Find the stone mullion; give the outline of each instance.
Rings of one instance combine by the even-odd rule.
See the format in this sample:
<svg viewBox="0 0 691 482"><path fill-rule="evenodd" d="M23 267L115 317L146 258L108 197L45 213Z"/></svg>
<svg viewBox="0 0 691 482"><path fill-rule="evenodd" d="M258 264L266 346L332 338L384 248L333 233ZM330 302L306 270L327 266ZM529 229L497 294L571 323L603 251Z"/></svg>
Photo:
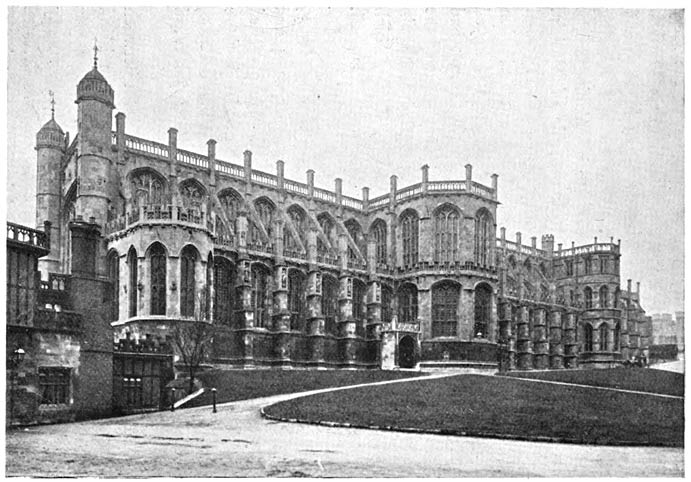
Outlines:
<svg viewBox="0 0 691 482"><path fill-rule="evenodd" d="M528 308L524 306L520 306L518 309L518 317L516 325L517 351L517 368L521 370L528 370L533 368L533 358L532 343L529 322L529 313Z"/></svg>
<svg viewBox="0 0 691 482"><path fill-rule="evenodd" d="M549 349L548 343L546 319L546 310L543 308L535 308L535 315L534 330L535 334L534 355L534 363L536 369L547 369L549 365L548 353Z"/></svg>
<svg viewBox="0 0 691 482"><path fill-rule="evenodd" d="M564 329L564 346L565 350L564 357L564 364L565 368L578 368L578 346L576 340L576 314L572 312L568 312L565 316Z"/></svg>
<svg viewBox="0 0 691 482"><path fill-rule="evenodd" d="M342 272L339 278L339 297L338 301L339 309L338 318L337 322L339 327L338 332L340 338L339 343L341 350L341 360L343 364L348 365L354 363L356 355L356 347L355 343L356 333L356 321L353 316L353 278L347 274Z"/></svg>
<svg viewBox="0 0 691 482"><path fill-rule="evenodd" d="M274 267L274 274L275 278L274 282L273 301L274 310L272 318L273 331L277 333L274 340L274 353L282 365L290 364L290 313L288 307L288 268L284 265L279 265Z"/></svg>
<svg viewBox="0 0 691 482"><path fill-rule="evenodd" d="M559 310L553 310L550 314L550 340L549 344L550 350L550 368L555 369L563 368L563 359L562 328L562 312Z"/></svg>

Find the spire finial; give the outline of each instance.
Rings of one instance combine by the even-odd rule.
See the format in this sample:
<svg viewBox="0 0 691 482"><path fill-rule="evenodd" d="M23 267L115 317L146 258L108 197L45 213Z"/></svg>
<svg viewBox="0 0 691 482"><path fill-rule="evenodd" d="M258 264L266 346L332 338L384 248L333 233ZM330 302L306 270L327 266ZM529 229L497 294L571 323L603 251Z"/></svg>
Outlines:
<svg viewBox="0 0 691 482"><path fill-rule="evenodd" d="M55 113L54 105L55 107L54 92L51 90L49 90L49 94L51 98L51 102L50 100L51 106L51 116L54 121L54 111Z"/></svg>
<svg viewBox="0 0 691 482"><path fill-rule="evenodd" d="M97 66L97 63L98 59L97 55L99 50L97 46L97 39L95 36L94 41L94 48L93 46L94 54L94 67L96 70Z"/></svg>

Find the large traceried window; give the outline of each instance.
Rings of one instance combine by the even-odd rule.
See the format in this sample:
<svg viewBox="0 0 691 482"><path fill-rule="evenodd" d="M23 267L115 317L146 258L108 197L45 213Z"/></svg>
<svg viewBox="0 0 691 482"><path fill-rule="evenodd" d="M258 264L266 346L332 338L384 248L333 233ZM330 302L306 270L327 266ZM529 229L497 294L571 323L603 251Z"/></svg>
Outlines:
<svg viewBox="0 0 691 482"><path fill-rule="evenodd" d="M214 322L229 326L232 326L234 318L235 302L236 297L235 290L235 270L233 265L228 259L218 256L214 257Z"/></svg>
<svg viewBox="0 0 691 482"><path fill-rule="evenodd" d="M336 279L330 276L325 275L322 279L322 314L324 318L325 326L325 333L330 334L336 334L336 315L338 308L338 283Z"/></svg>
<svg viewBox="0 0 691 482"><path fill-rule="evenodd" d="M417 213L413 210L406 210L402 215L400 219L402 245L403 265L407 267L416 264L418 261L418 241L419 219Z"/></svg>
<svg viewBox="0 0 691 482"><path fill-rule="evenodd" d="M197 251L194 247L188 245L183 248L180 258L180 306L181 316L186 317L190 317L195 316L195 298L196 288L195 269L198 256Z"/></svg>
<svg viewBox="0 0 691 482"><path fill-rule="evenodd" d="M589 324L584 325L584 351L589 352L593 352L593 327Z"/></svg>
<svg viewBox="0 0 691 482"><path fill-rule="evenodd" d="M290 329L296 331L305 331L305 281L306 277L300 270L290 269L288 279L288 306L290 313Z"/></svg>
<svg viewBox="0 0 691 482"><path fill-rule="evenodd" d="M609 328L606 323L602 323L599 328L600 342L600 351L609 351L609 346L608 342Z"/></svg>
<svg viewBox="0 0 691 482"><path fill-rule="evenodd" d="M149 250L150 264L150 274L151 306L150 311L151 315L166 315L166 280L167 258L166 251L160 243L154 243Z"/></svg>
<svg viewBox="0 0 691 482"><path fill-rule="evenodd" d="M180 195L184 208L194 208L199 209L207 200L208 196L204 187L195 179L187 179L180 183L179 188Z"/></svg>
<svg viewBox="0 0 691 482"><path fill-rule="evenodd" d="M398 305L399 321L405 323L413 323L417 322L418 312L418 291L416 286L411 283L405 283L398 289Z"/></svg>
<svg viewBox="0 0 691 482"><path fill-rule="evenodd" d="M317 251L322 256L329 254L330 250L329 243L331 248L336 248L338 238L334 222L331 216L325 213L318 214L317 220L323 233L327 240L328 244L324 242L321 236L317 236Z"/></svg>
<svg viewBox="0 0 691 482"><path fill-rule="evenodd" d="M133 317L137 316L138 288L138 260L136 251L134 247L131 247L128 252L127 262L129 274L128 287L128 316Z"/></svg>
<svg viewBox="0 0 691 482"><path fill-rule="evenodd" d="M268 269L261 265L255 263L252 266L251 302L251 304L253 310L255 327L269 327L269 318L270 314L269 310L271 302L270 285L270 277Z"/></svg>
<svg viewBox="0 0 691 482"><path fill-rule="evenodd" d="M393 297L393 290L389 285L381 284L381 320L383 323L387 323L391 322L393 313L392 307Z"/></svg>
<svg viewBox="0 0 691 482"><path fill-rule="evenodd" d="M388 260L387 259L387 228L386 224L383 220L379 219L372 224L371 233L375 242L375 262L379 265L386 265Z"/></svg>
<svg viewBox="0 0 691 482"><path fill-rule="evenodd" d="M109 251L107 258L107 275L110 283L108 300L109 304L109 313L110 321L115 321L119 319L119 259L118 253L115 251Z"/></svg>
<svg viewBox="0 0 691 482"><path fill-rule="evenodd" d="M491 254L491 244L494 238L492 234L493 230L493 224L492 217L488 210L482 209L478 211L475 220L475 263L481 266L489 266L492 262L490 252Z"/></svg>
<svg viewBox="0 0 691 482"><path fill-rule="evenodd" d="M600 307L603 308L608 308L609 306L609 290L607 286L602 286L599 291L599 297Z"/></svg>
<svg viewBox="0 0 691 482"><path fill-rule="evenodd" d="M460 288L458 284L448 281L444 281L437 284L432 287L432 337L452 336L456 336L457 332L457 325L458 307Z"/></svg>
<svg viewBox="0 0 691 482"><path fill-rule="evenodd" d="M224 215L227 222L223 222L222 240L226 240L228 238L235 239L237 228L236 222L240 208L242 205L242 198L239 193L232 189L224 189L218 196L219 201ZM221 243L224 244L229 244L233 241Z"/></svg>
<svg viewBox="0 0 691 482"><path fill-rule="evenodd" d="M444 205L435 212L434 217L434 241L435 245L434 258L435 262L440 263L449 263L459 261L459 251L458 247L460 230L460 219L458 210L449 205Z"/></svg>
<svg viewBox="0 0 691 482"><path fill-rule="evenodd" d="M166 182L164 177L155 171L146 169L133 171L130 177L131 203L136 207L151 205L160 205L167 203L166 188Z"/></svg>
<svg viewBox="0 0 691 482"><path fill-rule="evenodd" d="M293 205L287 210L288 217L293 226L298 237L297 239L287 222L285 225L283 233L284 243L284 250L291 252L297 252L301 250L301 246L306 246L307 221L306 214L300 207Z"/></svg>
<svg viewBox="0 0 691 482"><path fill-rule="evenodd" d="M271 244L273 239L273 232L274 206L267 198L260 198L255 202L255 206L259 221L263 226L268 237L268 241L264 242L261 232L255 221L249 222L249 239L251 244L261 246Z"/></svg>
<svg viewBox="0 0 691 482"><path fill-rule="evenodd" d="M363 233L359 223L353 219L348 219L344 224L350 236L354 242L360 252L363 256L366 252L366 245ZM349 261L357 261L358 257L354 249L349 245L347 250L348 256Z"/></svg>
<svg viewBox="0 0 691 482"><path fill-rule="evenodd" d="M486 284L479 284L475 290L475 319L473 336L477 338L487 338L489 333L489 329L491 318L492 288Z"/></svg>
<svg viewBox="0 0 691 482"><path fill-rule="evenodd" d="M590 310L593 306L592 299L592 290L589 286L584 289L584 298L585 308Z"/></svg>
<svg viewBox="0 0 691 482"><path fill-rule="evenodd" d="M366 287L364 283L357 279L353 279L353 294L352 303L353 317L356 323L356 334L361 337L365 337L366 313L366 306L364 302L365 298Z"/></svg>

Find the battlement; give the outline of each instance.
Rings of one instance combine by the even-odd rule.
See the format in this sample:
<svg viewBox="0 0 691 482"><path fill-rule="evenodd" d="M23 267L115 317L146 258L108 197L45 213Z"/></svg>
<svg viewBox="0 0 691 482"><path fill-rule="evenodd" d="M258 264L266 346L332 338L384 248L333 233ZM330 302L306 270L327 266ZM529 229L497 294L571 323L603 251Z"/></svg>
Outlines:
<svg viewBox="0 0 691 482"><path fill-rule="evenodd" d="M428 166L423 166L422 182L398 189L396 185L396 176L392 176L390 192L369 200L369 188L363 188L363 195L361 199L343 195L341 191L342 180L336 178L334 191L316 187L314 183L314 170L307 171L307 184L283 178L284 165L283 161L277 161L277 174L272 174L251 168L252 153L248 150L244 154L243 166L215 158L215 141L209 140L209 152L205 155L177 148L177 131L173 129L174 133L168 145L129 135L124 133L124 115L118 115L118 130L112 133L111 140L114 151L121 149L168 162L182 163L193 167L211 171L218 175L225 176L266 187L365 213L392 206L397 203L428 194L454 193L475 195L491 201L497 202L497 175L492 175L492 188L472 180L472 166L466 166L466 180L428 181Z"/></svg>

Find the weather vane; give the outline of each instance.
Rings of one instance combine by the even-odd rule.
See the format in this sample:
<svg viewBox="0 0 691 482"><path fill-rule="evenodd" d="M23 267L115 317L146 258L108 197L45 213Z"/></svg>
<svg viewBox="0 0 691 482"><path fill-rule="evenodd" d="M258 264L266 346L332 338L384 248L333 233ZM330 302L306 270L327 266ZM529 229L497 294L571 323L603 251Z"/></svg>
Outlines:
<svg viewBox="0 0 691 482"><path fill-rule="evenodd" d="M99 50L97 46L97 39L95 36L94 41L94 48L93 46L94 54L94 68L97 68L97 63L98 59L97 55Z"/></svg>
<svg viewBox="0 0 691 482"><path fill-rule="evenodd" d="M49 90L49 94L51 98L51 102L50 100L51 105L51 109L52 119L54 119L54 111L55 113L54 105L55 107L54 92L51 90Z"/></svg>

